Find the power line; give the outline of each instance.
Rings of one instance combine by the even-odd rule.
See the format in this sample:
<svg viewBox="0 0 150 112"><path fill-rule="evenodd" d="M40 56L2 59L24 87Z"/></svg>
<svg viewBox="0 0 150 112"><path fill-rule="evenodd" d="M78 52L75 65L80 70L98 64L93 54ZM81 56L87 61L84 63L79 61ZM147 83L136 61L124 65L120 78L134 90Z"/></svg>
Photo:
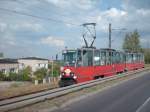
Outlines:
<svg viewBox="0 0 150 112"><path fill-rule="evenodd" d="M27 5L25 6L29 6L25 1L21 0L6 0L6 2L10 1L8 2L13 2L19 4L23 5L21 6ZM60 16L68 18L67 15L62 14L57 12L58 11L52 11L54 14ZM36 6L32 8L39 9L45 11L49 11L45 9L44 8L39 6ZM44 2L40 0L36 0L36 1L41 2L43 3ZM64 21L63 22L67 23L69 22ZM75 23L71 23L71 26L73 24ZM45 0L44 3L46 2ZM51 19L52 19L52 18L51 17ZM69 17L69 19L70 19L70 18ZM70 24L70 23L69 23L69 24Z"/></svg>
<svg viewBox="0 0 150 112"><path fill-rule="evenodd" d="M26 5L26 6L30 6L27 3L23 1L19 1L19 0L13 0L13 2L19 3L17 3L23 5L23 6ZM67 17L67 15L64 15L64 14L59 13L57 11L53 11L55 13L55 15L59 15L59 16ZM36 6L32 8L40 9L44 11L49 11L43 8L44 7ZM40 0L37 0L37 1L41 2ZM42 3L43 3L43 2Z"/></svg>
<svg viewBox="0 0 150 112"><path fill-rule="evenodd" d="M51 18L46 18L39 16L35 15L22 12L16 11L17 10L12 10L4 8L1 8L0 6L0 10L3 11L4 11L16 14L21 15L27 16L39 19L43 20L47 20L56 22L69 24L75 26L80 26L78 25L73 23L60 20L58 20Z"/></svg>

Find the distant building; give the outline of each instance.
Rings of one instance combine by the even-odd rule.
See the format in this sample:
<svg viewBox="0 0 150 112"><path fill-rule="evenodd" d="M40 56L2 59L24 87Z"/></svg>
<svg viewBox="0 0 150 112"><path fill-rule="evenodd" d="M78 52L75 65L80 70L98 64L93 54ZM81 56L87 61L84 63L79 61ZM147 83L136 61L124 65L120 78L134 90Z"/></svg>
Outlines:
<svg viewBox="0 0 150 112"><path fill-rule="evenodd" d="M39 58L35 57L25 57L27 58L22 58L18 59L19 66L19 70L25 69L24 68L29 66L30 68L31 66L32 72L34 72L38 69L43 68L48 69L48 59Z"/></svg>
<svg viewBox="0 0 150 112"><path fill-rule="evenodd" d="M14 73L18 73L18 69L19 65L16 59L0 59L0 71L4 73L5 74L12 72Z"/></svg>

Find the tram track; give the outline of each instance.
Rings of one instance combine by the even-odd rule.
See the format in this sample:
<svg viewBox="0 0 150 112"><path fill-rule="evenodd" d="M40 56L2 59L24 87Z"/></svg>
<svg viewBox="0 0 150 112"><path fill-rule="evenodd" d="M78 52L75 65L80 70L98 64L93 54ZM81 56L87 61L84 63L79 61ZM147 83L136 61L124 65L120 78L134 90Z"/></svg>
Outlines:
<svg viewBox="0 0 150 112"><path fill-rule="evenodd" d="M150 68L145 68L143 69L142 69L134 71L127 72L120 75L117 75L104 78L103 79L99 79L91 81L78 84L69 86L67 87L59 88L46 91L41 92L28 95L16 97L0 101L0 111L7 111L23 107L29 105L39 102L40 102L44 101L48 99L52 99L57 97L62 96L69 93L80 90L86 88L94 86L105 82L110 81L124 77L134 74L146 71L150 69Z"/></svg>

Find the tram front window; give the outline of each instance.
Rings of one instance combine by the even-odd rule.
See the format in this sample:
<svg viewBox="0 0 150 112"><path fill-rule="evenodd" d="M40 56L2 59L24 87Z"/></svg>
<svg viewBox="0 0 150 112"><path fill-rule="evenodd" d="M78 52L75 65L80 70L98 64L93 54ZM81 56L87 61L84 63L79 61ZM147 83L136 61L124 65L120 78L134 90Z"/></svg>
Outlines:
<svg viewBox="0 0 150 112"><path fill-rule="evenodd" d="M64 66L75 66L76 56L76 51L65 51L63 54Z"/></svg>

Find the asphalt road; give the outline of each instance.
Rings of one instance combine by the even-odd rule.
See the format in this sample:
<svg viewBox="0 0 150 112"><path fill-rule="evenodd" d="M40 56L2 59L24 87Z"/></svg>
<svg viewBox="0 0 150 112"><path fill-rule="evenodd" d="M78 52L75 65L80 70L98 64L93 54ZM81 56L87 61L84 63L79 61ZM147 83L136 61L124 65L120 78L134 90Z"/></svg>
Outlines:
<svg viewBox="0 0 150 112"><path fill-rule="evenodd" d="M125 82L111 88L98 93L92 96L79 101L71 104L66 107L60 109L55 111L56 112L150 112L150 72L146 74L145 74L142 76Z"/></svg>

